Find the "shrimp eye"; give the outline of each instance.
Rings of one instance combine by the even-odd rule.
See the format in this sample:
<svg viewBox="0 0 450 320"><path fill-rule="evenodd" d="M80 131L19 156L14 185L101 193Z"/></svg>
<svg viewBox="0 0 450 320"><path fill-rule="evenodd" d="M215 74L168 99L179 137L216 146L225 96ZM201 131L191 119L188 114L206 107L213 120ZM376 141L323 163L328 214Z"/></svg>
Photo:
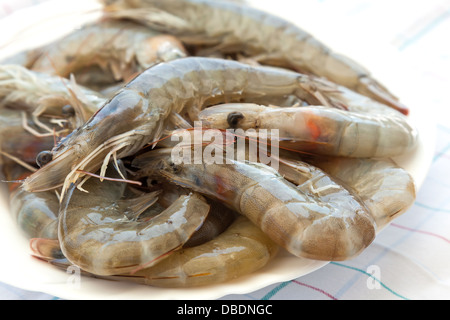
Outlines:
<svg viewBox="0 0 450 320"><path fill-rule="evenodd" d="M228 115L227 120L228 123L231 128L236 128L240 121L241 120L245 118L243 114L239 112L233 112Z"/></svg>
<svg viewBox="0 0 450 320"><path fill-rule="evenodd" d="M42 151L37 155L36 162L39 167L42 167L52 161L53 157L53 156L52 152L48 151Z"/></svg>
<svg viewBox="0 0 450 320"><path fill-rule="evenodd" d="M180 166L173 163L171 163L170 166L173 173L176 174L180 172L181 172L181 168Z"/></svg>
<svg viewBox="0 0 450 320"><path fill-rule="evenodd" d="M63 106L61 111L63 116L63 117L68 118L75 116L75 109L70 105L65 105L64 108Z"/></svg>

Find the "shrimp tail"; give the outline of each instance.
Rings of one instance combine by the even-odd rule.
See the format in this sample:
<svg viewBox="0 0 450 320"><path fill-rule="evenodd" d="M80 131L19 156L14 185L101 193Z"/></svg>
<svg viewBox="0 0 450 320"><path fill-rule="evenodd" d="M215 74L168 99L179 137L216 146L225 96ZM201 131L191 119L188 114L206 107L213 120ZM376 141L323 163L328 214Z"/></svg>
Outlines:
<svg viewBox="0 0 450 320"><path fill-rule="evenodd" d="M48 263L53 266L57 268L66 272L72 271L71 270L71 268L77 268L77 272L80 272L81 275L88 277L100 279L111 280L115 280L104 277L101 277L85 271L74 266L68 259L64 258L56 259L49 257L45 257L33 254L32 257L33 257L41 261Z"/></svg>
<svg viewBox="0 0 450 320"><path fill-rule="evenodd" d="M134 158L132 162L133 167L139 170L136 174L137 177L142 177L147 175L150 173L156 173L160 169L164 167L164 163L166 158L171 152L172 148L164 148L160 149L156 149L151 152L147 152Z"/></svg>
<svg viewBox="0 0 450 320"><path fill-rule="evenodd" d="M53 260L64 259L64 255L61 250L60 245L58 240L52 239L36 238L32 238L34 239L30 239L30 247L33 256L38 257L45 260Z"/></svg>
<svg viewBox="0 0 450 320"><path fill-rule="evenodd" d="M121 200L117 202L119 208L123 208L123 211L129 220L137 220L142 213L158 201L158 195L162 192L158 191L137 197L137 198Z"/></svg>

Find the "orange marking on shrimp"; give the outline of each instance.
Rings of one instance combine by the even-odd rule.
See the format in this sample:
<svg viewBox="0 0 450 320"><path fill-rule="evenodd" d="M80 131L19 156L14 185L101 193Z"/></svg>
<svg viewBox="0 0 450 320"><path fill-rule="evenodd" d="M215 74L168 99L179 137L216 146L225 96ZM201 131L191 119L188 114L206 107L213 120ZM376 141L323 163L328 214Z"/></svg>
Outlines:
<svg viewBox="0 0 450 320"><path fill-rule="evenodd" d="M228 190L225 186L226 184L224 180L220 177L219 176L215 176L214 179L216 183L217 188L216 189L216 193L220 195L221 195L228 191Z"/></svg>
<svg viewBox="0 0 450 320"><path fill-rule="evenodd" d="M199 273L201 274L190 275L187 277L192 278L199 277L208 276L212 275L212 273Z"/></svg>
<svg viewBox="0 0 450 320"><path fill-rule="evenodd" d="M158 261L170 255L180 248L176 248L172 250L150 261L138 267L134 270L130 272L130 275L133 275L142 270L147 268L157 261Z"/></svg>
<svg viewBox="0 0 450 320"><path fill-rule="evenodd" d="M313 118L309 118L306 124L313 139L316 140L321 136L321 130L320 128L314 120Z"/></svg>

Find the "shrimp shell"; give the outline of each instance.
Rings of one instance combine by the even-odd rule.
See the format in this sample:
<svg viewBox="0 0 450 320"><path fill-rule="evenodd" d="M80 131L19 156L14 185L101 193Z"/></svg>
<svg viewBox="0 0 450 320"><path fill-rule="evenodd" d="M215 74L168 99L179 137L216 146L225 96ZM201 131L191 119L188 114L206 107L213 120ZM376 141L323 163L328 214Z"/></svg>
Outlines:
<svg viewBox="0 0 450 320"><path fill-rule="evenodd" d="M174 250L182 246L203 223L209 212L209 206L203 198L196 194L182 196L161 214L148 221L131 220L126 217L125 211L136 201L143 202L139 206L144 210L153 203L156 195L152 193L142 197L128 200L128 205L123 206L118 205L116 196L123 194L120 183L96 180L89 180L83 187L90 193L86 194L73 185L62 202L60 212L58 234L62 252L68 260L85 271L98 275L110 275L128 273L153 264ZM111 185L117 185L116 192L111 192Z"/></svg>
<svg viewBox="0 0 450 320"><path fill-rule="evenodd" d="M202 108L209 105L234 101L244 98L260 98L264 96L284 96L294 94L312 104L321 102L340 106L339 96L336 92L336 86L323 80L289 71L268 67L254 67L237 62L220 59L189 57L160 64L146 70L124 87L83 125L52 150L54 160L24 181L24 189L34 192L43 191L63 186L65 192L70 184L78 180L77 170L96 171L101 167L104 174L105 166L111 156L121 158L132 155L161 137L166 121L172 113L183 114L190 113L193 120ZM314 92L309 89L314 86Z"/></svg>
<svg viewBox="0 0 450 320"><path fill-rule="evenodd" d="M127 80L155 64L187 56L187 53L179 40L172 36L166 35L130 21L100 21L85 26L60 39L53 43L34 50L40 53L40 57L33 64L31 69L39 72L58 75L67 78L72 73L76 74L93 65L99 66L102 71L111 74L110 83L117 81ZM81 82L82 86L92 82L85 81L88 83Z"/></svg>
<svg viewBox="0 0 450 320"><path fill-rule="evenodd" d="M21 111L16 110L0 109L0 153L5 153L29 164L35 164L37 154L54 146L54 138L51 136L35 136L24 128L24 117ZM34 130L38 130L33 122L26 121L28 126Z"/></svg>
<svg viewBox="0 0 450 320"><path fill-rule="evenodd" d="M278 130L281 147L300 150L323 155L366 158L377 157L394 157L410 152L416 148L418 143L418 137L417 130L409 123L408 119L399 113L391 113L385 114L374 108L367 108L368 110L354 112L319 106L308 106L284 108L251 104L225 104L211 107L200 112L199 119L203 125L209 128L226 129L231 127L245 130L252 129L274 129Z"/></svg>
<svg viewBox="0 0 450 320"><path fill-rule="evenodd" d="M187 287L195 287L222 283L245 276L262 268L275 257L279 247L267 237L264 233L245 217L241 216L226 230L216 238L202 245L179 250L152 267L137 272L131 275L114 276L110 279L117 280L131 281L151 286L176 288Z"/></svg>
<svg viewBox="0 0 450 320"><path fill-rule="evenodd" d="M413 178L407 171L400 167L392 159L369 159L329 158L316 157L307 161L319 167L332 176L342 181L359 195L362 201L366 204L375 220L378 232L404 213L412 206L416 198L416 187Z"/></svg>
<svg viewBox="0 0 450 320"><path fill-rule="evenodd" d="M227 159L227 164L176 164L172 162L171 149L159 149L142 154L135 158L132 165L140 169L139 175L145 175L149 172L157 172L183 186L218 200L247 217L275 242L296 256L317 260L334 261L350 259L358 254L372 242L375 236L375 224L366 206L356 197L331 179L317 179L318 182L327 181L325 185L317 184L313 174L308 184L304 184L306 188L300 188L284 179L278 172L267 166L259 163L243 162ZM324 200L331 198L337 201L331 202Z"/></svg>
<svg viewBox="0 0 450 320"><path fill-rule="evenodd" d="M266 12L242 4L225 1L205 0L108 0L104 0L106 16L117 18L128 18L175 35L189 45L209 46L210 51L220 51L226 53L242 52L253 59L268 64L289 67L301 72L310 73L329 79L334 82L388 105L405 114L409 111L389 90L373 77L367 69L349 58L335 52L330 48L295 24Z"/></svg>
<svg viewBox="0 0 450 320"><path fill-rule="evenodd" d="M129 274L106 276L100 276L81 270L82 275L108 280L130 282L157 287L174 288L197 287L223 283L241 278L266 266L278 253L279 247L273 242L256 226L243 216L239 216L226 230L217 237L201 245L193 247L180 249L151 267ZM31 245L34 256L66 271L71 264L68 260L58 254L58 241L43 239L34 239Z"/></svg>

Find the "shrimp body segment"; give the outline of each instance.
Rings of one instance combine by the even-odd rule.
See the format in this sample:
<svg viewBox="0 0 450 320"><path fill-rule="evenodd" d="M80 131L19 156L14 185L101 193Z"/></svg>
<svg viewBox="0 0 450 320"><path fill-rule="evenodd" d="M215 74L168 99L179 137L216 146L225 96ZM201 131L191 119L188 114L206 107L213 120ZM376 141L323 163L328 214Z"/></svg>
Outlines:
<svg viewBox="0 0 450 320"><path fill-rule="evenodd" d="M39 193L31 193L27 192L20 187L12 193L10 199L10 210L17 224L28 239L37 238L58 239L58 222L57 222L59 210L59 199L54 191L50 191Z"/></svg>
<svg viewBox="0 0 450 320"><path fill-rule="evenodd" d="M132 275L117 276L112 278L135 282L158 287L194 287L217 284L232 280L250 274L264 267L278 253L278 246L266 236L263 232L244 216L239 216L231 226L216 238L199 246L179 250L152 267L142 270Z"/></svg>
<svg viewBox="0 0 450 320"><path fill-rule="evenodd" d="M110 76L110 83L129 79L153 65L162 62L187 56L185 49L179 40L172 36L165 35L141 25L127 21L106 21L87 25L59 40L42 48L35 49L41 56L33 63L32 70L49 74L53 74L68 78L71 73L78 74L83 74L89 67L98 66L103 73L107 72Z"/></svg>
<svg viewBox="0 0 450 320"><path fill-rule="evenodd" d="M319 167L332 176L342 181L353 190L369 208L374 218L377 225L377 231L380 231L395 219L407 211L413 204L416 198L416 187L413 179L409 173L400 167L393 161L389 159L361 159L339 158L317 158L310 161L315 165Z"/></svg>
<svg viewBox="0 0 450 320"><path fill-rule="evenodd" d="M325 78L383 103L389 105L405 114L409 111L387 88L374 79L368 70L356 62L347 57L337 53L320 41L291 22L243 4L226 1L204 0L167 0L163 1L155 0L104 0L107 15L118 18L127 18L132 19L167 32L171 32L185 42L191 45L205 45L213 48L211 50L227 53L241 52L263 63L292 68L300 72L310 73Z"/></svg>
<svg viewBox="0 0 450 320"><path fill-rule="evenodd" d="M130 199L125 206L119 202L122 191L120 185L116 187L115 192L111 192L111 184L118 183L98 180L93 181L89 180L83 187L89 192L88 196L74 186L70 189L61 206L59 221L58 235L62 252L67 259L85 271L98 275L109 275L127 273L134 271L145 266L150 266L166 255L182 246L203 223L209 212L209 206L201 196L194 194L182 196L159 215L148 221L130 220L126 215L125 211L131 207L137 206L144 210L155 202L155 195L151 193L134 199ZM115 199L111 196L120 196Z"/></svg>
<svg viewBox="0 0 450 320"><path fill-rule="evenodd" d="M157 287L176 288L195 287L219 284L243 277L264 267L274 258L279 250L278 246L272 241L256 226L243 216L239 216L234 221L225 231L213 239L200 245L188 248L181 248L151 267L132 273L108 276L99 276L82 270L83 275L97 278L138 283ZM72 264L58 254L59 245L57 241L42 239L37 239L31 243L34 256L64 270Z"/></svg>
<svg viewBox="0 0 450 320"><path fill-rule="evenodd" d="M204 126L211 128L225 129L229 128L254 129L278 129L280 140L280 146L292 149L296 149L324 155L351 157L393 157L407 153L415 148L418 142L416 131L408 122L407 118L398 113L386 115L373 112L354 112L319 106L290 107L282 108L271 106L265 106L253 104L225 104L211 107L204 110L198 115Z"/></svg>
<svg viewBox="0 0 450 320"><path fill-rule="evenodd" d="M284 179L278 172L267 166L257 163L235 161L227 158L228 164L196 165L175 165L171 160L170 150L161 149L152 151L137 157L134 162L135 167L142 168L140 174L157 169L162 174L179 184L218 200L247 217L274 241L294 255L317 260L344 260L356 256L374 240L375 228L373 220L365 206L349 193L341 192L342 187L337 184L315 186L313 182L304 185L311 187L302 189ZM330 193L335 194L338 201L331 203L322 200Z"/></svg>
<svg viewBox="0 0 450 320"><path fill-rule="evenodd" d="M254 67L237 62L220 59L190 57L156 65L146 70L124 87L83 125L53 149L53 161L28 178L24 183L25 189L33 192L51 189L64 185L65 191L71 183L77 180L75 173L78 169L94 172L108 162L107 155L116 155L120 158L134 154L147 145L159 139L162 134L166 121L173 112L195 119L204 106L220 103L231 102L244 98L256 98L276 96L281 97L294 94L312 104L319 103L319 97L327 97L327 101L332 104L340 104L333 90L333 96L328 94L330 89L336 86L322 80L293 72L267 67ZM304 88L309 85L315 85L316 94Z"/></svg>

